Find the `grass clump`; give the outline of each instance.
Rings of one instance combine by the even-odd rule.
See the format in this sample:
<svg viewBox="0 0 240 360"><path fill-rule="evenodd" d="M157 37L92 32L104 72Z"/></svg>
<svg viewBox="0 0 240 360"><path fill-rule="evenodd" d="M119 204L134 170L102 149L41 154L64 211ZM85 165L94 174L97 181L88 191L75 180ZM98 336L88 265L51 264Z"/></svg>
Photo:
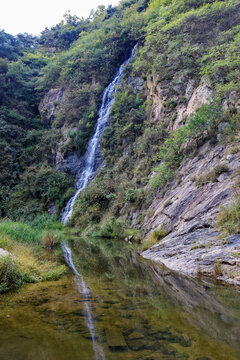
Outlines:
<svg viewBox="0 0 240 360"><path fill-rule="evenodd" d="M221 211L217 214L216 219L217 223L216 224L217 228L224 234L226 235L235 234L240 234L240 195L238 195L233 203L228 206L223 207Z"/></svg>
<svg viewBox="0 0 240 360"><path fill-rule="evenodd" d="M203 186L206 184L210 182L215 182L219 176L221 174L229 171L229 168L226 163L222 163L224 164L219 164L217 165L205 175L201 176L197 179L196 184L199 188L199 186Z"/></svg>
<svg viewBox="0 0 240 360"><path fill-rule="evenodd" d="M144 251L150 248L162 239L167 235L168 235L170 231L167 228L165 224L163 224L157 229L155 229L143 243L141 247L141 251Z"/></svg>
<svg viewBox="0 0 240 360"><path fill-rule="evenodd" d="M193 250L201 248L204 248L208 245L204 244L197 244L193 246L189 249L192 250Z"/></svg>
<svg viewBox="0 0 240 360"><path fill-rule="evenodd" d="M228 154L233 155L239 152L240 152L240 145L234 145L230 147L228 151Z"/></svg>
<svg viewBox="0 0 240 360"><path fill-rule="evenodd" d="M214 264L213 269L213 273L214 277L218 277L222 275L223 274L223 270L220 262L218 261L217 260Z"/></svg>
<svg viewBox="0 0 240 360"><path fill-rule="evenodd" d="M0 234L3 235L7 235L11 238L21 243L36 244L40 242L41 236L41 232L43 231L37 227L31 227L30 225L20 222L14 222L10 220L2 220L0 223Z"/></svg>
<svg viewBox="0 0 240 360"><path fill-rule="evenodd" d="M31 227L37 229L44 229L59 230L63 229L63 224L60 222L59 221L56 215L49 215L48 213L44 213L37 216L36 216L34 220L30 222Z"/></svg>

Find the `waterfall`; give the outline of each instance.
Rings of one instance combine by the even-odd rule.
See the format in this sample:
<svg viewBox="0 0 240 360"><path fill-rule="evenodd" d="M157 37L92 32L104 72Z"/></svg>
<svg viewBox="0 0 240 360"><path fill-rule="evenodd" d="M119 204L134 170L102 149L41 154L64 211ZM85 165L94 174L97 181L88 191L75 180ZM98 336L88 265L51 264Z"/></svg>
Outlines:
<svg viewBox="0 0 240 360"><path fill-rule="evenodd" d="M125 61L120 67L115 77L112 82L108 85L104 91L102 98L102 103L98 113L98 118L94 133L92 137L88 143L86 152L84 156L83 165L83 169L77 182L76 185L77 190L73 196L68 202L65 208L61 217L62 222L66 224L72 214L75 201L82 190L86 187L95 171L97 170L97 151L100 146L100 140L103 133L107 126L111 108L114 102L114 96L116 92L116 87L121 84L124 73L126 67L135 55L137 44L133 49L130 58Z"/></svg>
<svg viewBox="0 0 240 360"><path fill-rule="evenodd" d="M75 194L68 202L63 212L61 219L64 224L66 224L72 214L75 201L81 191L86 187L95 171L97 170L97 157L100 146L100 140L102 135L108 124L109 114L114 101L114 96L116 92L116 87L121 84L125 69L128 64L135 55L137 44L133 49L130 58L125 61L120 67L113 81L108 85L103 94L101 107L98 113L98 118L94 133L88 144L84 159L83 169L76 184L77 189ZM78 272L72 260L71 249L64 243L62 243L63 254L66 262L73 272L75 276L74 279L79 292L84 298L85 313L86 317L85 316L86 325L91 335L95 360L106 360L102 346L96 341L95 328L90 307L90 291L87 287L82 276Z"/></svg>

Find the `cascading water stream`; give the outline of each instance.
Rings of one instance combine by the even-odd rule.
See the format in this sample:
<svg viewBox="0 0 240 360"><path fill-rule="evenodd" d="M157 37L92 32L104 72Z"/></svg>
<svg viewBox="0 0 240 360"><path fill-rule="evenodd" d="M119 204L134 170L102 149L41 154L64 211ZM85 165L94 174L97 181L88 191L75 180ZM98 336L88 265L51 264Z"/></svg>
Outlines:
<svg viewBox="0 0 240 360"><path fill-rule="evenodd" d="M77 190L73 197L68 202L63 212L61 219L64 224L66 224L72 214L75 201L82 190L86 187L97 168L97 160L98 150L100 146L100 140L104 131L108 125L108 121L111 108L114 102L114 96L116 92L116 86L121 84L125 68L135 55L137 44L132 51L130 58L125 61L120 67L113 81L108 86L103 93L102 102L98 115L99 115L94 133L87 146L86 152L84 156L84 162L83 169L76 184ZM75 275L74 279L80 293L85 300L84 302L86 318L86 324L91 335L95 360L106 360L103 349L96 341L95 328L90 307L90 292L86 285L83 278L77 270L72 260L71 249L64 243L62 243L63 254L66 262Z"/></svg>
<svg viewBox="0 0 240 360"><path fill-rule="evenodd" d="M125 61L120 67L113 81L108 85L103 94L101 107L98 113L99 116L97 122L94 133L87 146L86 152L84 156L83 165L83 169L78 180L76 184L77 190L73 197L69 200L63 212L61 219L64 224L66 224L72 214L75 201L82 190L86 187L95 171L97 170L97 151L100 145L100 140L103 133L107 126L111 108L114 102L114 96L116 92L116 87L121 83L124 73L126 67L135 55L137 44L133 49L130 58Z"/></svg>

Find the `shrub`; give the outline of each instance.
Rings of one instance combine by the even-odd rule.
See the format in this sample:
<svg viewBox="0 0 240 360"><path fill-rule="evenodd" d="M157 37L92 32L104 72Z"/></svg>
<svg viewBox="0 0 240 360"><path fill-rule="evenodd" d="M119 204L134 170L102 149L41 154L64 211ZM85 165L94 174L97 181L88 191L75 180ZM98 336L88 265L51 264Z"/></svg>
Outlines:
<svg viewBox="0 0 240 360"><path fill-rule="evenodd" d="M123 239L125 236L124 226L123 223L118 220L117 220L114 218L107 220L104 224L100 226L96 226L95 229L92 234L94 236L92 237L97 237L113 239Z"/></svg>
<svg viewBox="0 0 240 360"><path fill-rule="evenodd" d="M30 167L26 169L22 177L22 179L24 190L24 195L26 199L33 198L41 200L45 206L50 202L60 200L62 196L73 183L72 179L67 177L65 173L62 173L56 170L44 165L40 167Z"/></svg>
<svg viewBox="0 0 240 360"><path fill-rule="evenodd" d="M127 202L134 203L135 205L140 207L146 199L146 197L147 195L145 190L140 188L129 188L125 193L124 201Z"/></svg>
<svg viewBox="0 0 240 360"><path fill-rule="evenodd" d="M69 223L70 224L76 223L82 227L86 227L90 222L99 222L103 214L108 208L111 201L115 198L114 191L114 184L111 178L106 177L100 175L85 188L79 195L74 205L73 214Z"/></svg>
<svg viewBox="0 0 240 360"><path fill-rule="evenodd" d="M137 189L130 188L132 189L128 189L125 194L125 201L128 202L126 201L134 202Z"/></svg>
<svg viewBox="0 0 240 360"><path fill-rule="evenodd" d="M17 261L15 260L10 256L5 256L0 258L0 293L4 293L8 291L16 288L20 286L22 282L22 277Z"/></svg>
<svg viewBox="0 0 240 360"><path fill-rule="evenodd" d="M159 167L154 168L154 170L157 174L152 177L149 183L150 187L155 188L163 187L166 183L172 179L174 174L174 170L170 168L170 167L169 163L163 163L158 166Z"/></svg>

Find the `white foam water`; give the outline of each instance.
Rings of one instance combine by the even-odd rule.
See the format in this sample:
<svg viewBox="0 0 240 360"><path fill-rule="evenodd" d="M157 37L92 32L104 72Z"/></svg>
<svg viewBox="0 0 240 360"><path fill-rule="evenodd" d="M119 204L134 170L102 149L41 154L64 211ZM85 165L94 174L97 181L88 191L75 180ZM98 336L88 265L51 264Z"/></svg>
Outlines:
<svg viewBox="0 0 240 360"><path fill-rule="evenodd" d="M76 200L80 192L86 187L95 171L97 170L97 150L100 144L100 140L103 133L107 126L111 108L114 102L114 98L116 91L117 86L120 85L123 77L125 68L133 58L135 55L137 44L133 49L130 58L125 61L120 67L115 77L111 83L107 87L104 91L102 98L102 103L100 109L98 113L98 118L94 133L87 146L86 152L84 156L83 165L83 169L79 178L76 184L77 189L74 195L68 202L62 214L61 219L64 224L66 224L71 216L73 211L73 207Z"/></svg>

